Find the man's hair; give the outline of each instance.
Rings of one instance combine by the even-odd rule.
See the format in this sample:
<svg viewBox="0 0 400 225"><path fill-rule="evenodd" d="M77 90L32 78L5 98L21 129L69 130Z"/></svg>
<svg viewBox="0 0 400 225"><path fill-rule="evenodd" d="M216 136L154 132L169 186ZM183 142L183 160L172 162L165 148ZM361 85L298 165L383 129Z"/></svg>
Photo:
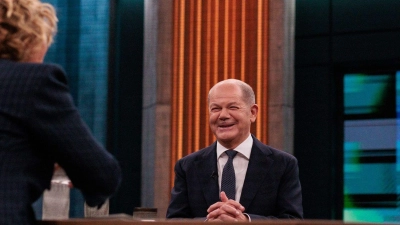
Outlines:
<svg viewBox="0 0 400 225"><path fill-rule="evenodd" d="M47 3L43 3L38 0L0 0L0 58L13 60L16 61L21 61L28 57L32 50L36 47L42 46L42 43L46 43L49 47L53 41L53 38L57 30L57 24L58 20L53 6Z"/></svg>
<svg viewBox="0 0 400 225"><path fill-rule="evenodd" d="M210 94L214 87L215 87L218 85L225 83L231 83L236 85L240 88L242 93L242 97L245 103L251 106L251 105L255 104L255 95L253 90L251 86L248 84L240 80L236 79L228 79L219 82L210 89L208 97L208 101L209 103Z"/></svg>
<svg viewBox="0 0 400 225"><path fill-rule="evenodd" d="M244 101L249 105L251 105L255 104L255 95L253 90L251 86L248 84L242 81L238 80L238 82L237 82L242 91L242 96Z"/></svg>

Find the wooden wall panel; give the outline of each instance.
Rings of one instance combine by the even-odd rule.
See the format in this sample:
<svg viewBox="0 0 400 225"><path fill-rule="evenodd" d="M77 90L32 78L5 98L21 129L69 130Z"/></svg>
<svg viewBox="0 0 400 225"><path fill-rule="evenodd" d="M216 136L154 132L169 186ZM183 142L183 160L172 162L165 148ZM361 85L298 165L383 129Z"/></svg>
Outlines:
<svg viewBox="0 0 400 225"><path fill-rule="evenodd" d="M216 82L229 78L240 79L250 84L255 91L257 103L260 107L258 117L251 131L263 142L267 142L267 114L268 48L268 1L264 0L174 0L173 12L172 71L171 156L171 177L173 173L173 166L177 160L186 155L211 144L215 139L209 128L207 99L209 90Z"/></svg>

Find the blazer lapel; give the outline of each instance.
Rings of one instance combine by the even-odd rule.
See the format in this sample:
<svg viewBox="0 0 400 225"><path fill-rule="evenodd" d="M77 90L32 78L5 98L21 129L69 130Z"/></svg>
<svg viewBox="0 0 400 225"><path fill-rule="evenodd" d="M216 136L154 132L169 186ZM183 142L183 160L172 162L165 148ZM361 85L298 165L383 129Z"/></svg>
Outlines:
<svg viewBox="0 0 400 225"><path fill-rule="evenodd" d="M250 158L243 187L242 192L240 199L240 203L246 208L248 208L250 204L253 200L261 185L266 178L270 170L270 169L274 162L274 160L267 156L272 153L268 149L262 148L263 145L257 139L253 137L254 143L251 151Z"/></svg>
<svg viewBox="0 0 400 225"><path fill-rule="evenodd" d="M217 166L216 151L216 143L214 143L205 150L204 154L195 161L196 173L202 187L203 193L207 203L209 205L213 204L220 200L219 197L218 174Z"/></svg>

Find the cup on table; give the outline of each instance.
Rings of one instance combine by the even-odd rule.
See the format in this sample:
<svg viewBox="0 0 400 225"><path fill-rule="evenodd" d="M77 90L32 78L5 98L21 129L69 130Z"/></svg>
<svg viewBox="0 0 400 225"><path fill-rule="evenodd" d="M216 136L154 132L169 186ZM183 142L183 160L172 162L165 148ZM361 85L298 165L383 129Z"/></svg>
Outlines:
<svg viewBox="0 0 400 225"><path fill-rule="evenodd" d="M43 220L60 219L69 219L70 199L70 181L67 179L53 179L51 182L51 186L50 190L45 190L43 194L42 218Z"/></svg>
<svg viewBox="0 0 400 225"><path fill-rule="evenodd" d="M84 205L84 215L86 218L93 217L99 217L108 216L109 214L109 199L107 199L99 209L97 206L91 207L85 202Z"/></svg>

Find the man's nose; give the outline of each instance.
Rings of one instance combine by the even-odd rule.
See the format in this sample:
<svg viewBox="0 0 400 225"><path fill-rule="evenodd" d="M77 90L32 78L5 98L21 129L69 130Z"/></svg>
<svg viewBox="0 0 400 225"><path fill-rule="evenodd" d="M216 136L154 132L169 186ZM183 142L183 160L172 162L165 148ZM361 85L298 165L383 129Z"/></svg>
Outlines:
<svg viewBox="0 0 400 225"><path fill-rule="evenodd" d="M224 120L230 117L230 115L228 109L223 108L223 110L222 108L219 115L219 119Z"/></svg>

